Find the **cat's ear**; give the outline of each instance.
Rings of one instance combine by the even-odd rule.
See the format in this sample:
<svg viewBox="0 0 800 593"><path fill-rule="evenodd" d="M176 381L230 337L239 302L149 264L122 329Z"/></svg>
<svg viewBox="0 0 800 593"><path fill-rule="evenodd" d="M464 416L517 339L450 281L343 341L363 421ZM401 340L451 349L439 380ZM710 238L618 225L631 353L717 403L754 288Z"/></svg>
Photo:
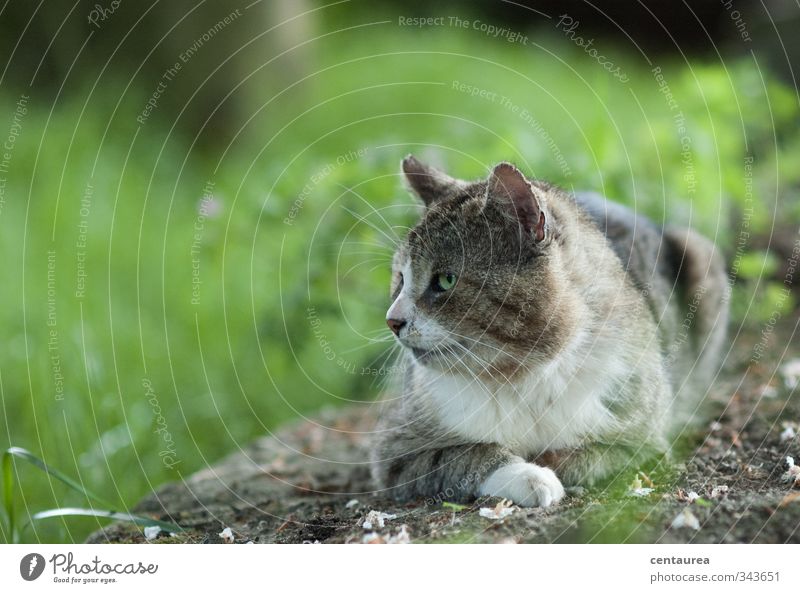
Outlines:
<svg viewBox="0 0 800 593"><path fill-rule="evenodd" d="M509 163L504 162L495 166L489 176L487 183L487 200L496 200L505 205L517 219L524 230L537 242L541 241L545 238L546 230L546 215L539 200L536 196L530 183L516 167Z"/></svg>
<svg viewBox="0 0 800 593"><path fill-rule="evenodd" d="M445 196L452 195L453 189L466 184L462 181L451 177L443 172L422 163L412 155L409 155L402 160L402 169L410 189L423 201L426 206L430 206L435 202Z"/></svg>

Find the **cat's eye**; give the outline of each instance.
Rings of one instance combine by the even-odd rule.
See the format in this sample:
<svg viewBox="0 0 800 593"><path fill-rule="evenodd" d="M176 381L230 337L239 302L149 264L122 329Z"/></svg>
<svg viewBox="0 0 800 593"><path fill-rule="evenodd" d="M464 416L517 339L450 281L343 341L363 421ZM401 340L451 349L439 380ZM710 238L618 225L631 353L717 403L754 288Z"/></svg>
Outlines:
<svg viewBox="0 0 800 593"><path fill-rule="evenodd" d="M393 299L397 297L398 294L403 290L404 286L404 278L402 273L398 273L398 278L392 296Z"/></svg>
<svg viewBox="0 0 800 593"><path fill-rule="evenodd" d="M453 288L457 279L456 275L449 273L442 273L434 276L432 284L432 289L437 292L444 292Z"/></svg>

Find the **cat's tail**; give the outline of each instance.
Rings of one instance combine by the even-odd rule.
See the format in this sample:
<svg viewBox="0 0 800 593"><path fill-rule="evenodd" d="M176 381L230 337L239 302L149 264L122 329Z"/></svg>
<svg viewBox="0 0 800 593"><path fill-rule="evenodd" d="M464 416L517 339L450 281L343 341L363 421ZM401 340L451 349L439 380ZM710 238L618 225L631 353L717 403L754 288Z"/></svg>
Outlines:
<svg viewBox="0 0 800 593"><path fill-rule="evenodd" d="M730 289L724 259L712 241L688 228L667 227L664 231L664 236L671 249L670 259L678 286L682 287L679 306L682 320L681 332L687 343L682 345L688 355L681 374L689 378L686 387L695 392L700 391L704 394L714 379L721 365L727 332Z"/></svg>

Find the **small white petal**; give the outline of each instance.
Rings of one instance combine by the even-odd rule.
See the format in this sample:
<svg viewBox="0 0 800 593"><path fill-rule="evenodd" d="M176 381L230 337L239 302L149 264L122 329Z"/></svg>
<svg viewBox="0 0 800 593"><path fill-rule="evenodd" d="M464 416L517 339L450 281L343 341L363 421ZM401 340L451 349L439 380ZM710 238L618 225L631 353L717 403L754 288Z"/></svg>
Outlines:
<svg viewBox="0 0 800 593"><path fill-rule="evenodd" d="M386 520L396 519L396 515L374 510L370 510L362 523L362 527L367 530L372 530L374 526L378 528L384 528Z"/></svg>
<svg viewBox="0 0 800 593"><path fill-rule="evenodd" d="M779 368L784 381L785 386L790 389L796 388L800 382L800 359L794 359L787 362Z"/></svg>
<svg viewBox="0 0 800 593"><path fill-rule="evenodd" d="M390 544L410 544L411 540L410 535L407 530L407 527L404 523L400 528L397 534L390 536L388 542Z"/></svg>
<svg viewBox="0 0 800 593"><path fill-rule="evenodd" d="M218 534L220 538L222 538L225 543L234 543L234 536L232 531L230 527L225 527L222 532Z"/></svg>
<svg viewBox="0 0 800 593"><path fill-rule="evenodd" d="M700 530L700 523L696 516L687 508L686 508L674 518L670 526L675 529L688 528L696 530Z"/></svg>
<svg viewBox="0 0 800 593"><path fill-rule="evenodd" d="M729 488L727 485L720 485L712 488L710 496L713 500L720 497L728 492Z"/></svg>
<svg viewBox="0 0 800 593"><path fill-rule="evenodd" d="M498 504L498 507L490 508L484 507L479 510L479 516L489 519L500 520L506 517L511 515L514 511L514 507L500 507Z"/></svg>
<svg viewBox="0 0 800 593"><path fill-rule="evenodd" d="M638 487L640 488L635 488L628 491L627 495L630 496L643 497L647 496L655 490L653 488L643 487Z"/></svg>

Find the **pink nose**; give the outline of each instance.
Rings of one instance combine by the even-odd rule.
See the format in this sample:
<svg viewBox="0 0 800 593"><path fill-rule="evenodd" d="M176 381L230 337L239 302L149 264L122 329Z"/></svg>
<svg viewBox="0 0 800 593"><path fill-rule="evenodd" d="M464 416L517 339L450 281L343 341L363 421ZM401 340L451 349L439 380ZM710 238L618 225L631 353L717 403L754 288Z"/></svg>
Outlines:
<svg viewBox="0 0 800 593"><path fill-rule="evenodd" d="M388 326L392 331L395 335L399 335L402 328L406 325L406 321L392 318L387 318L386 322Z"/></svg>

